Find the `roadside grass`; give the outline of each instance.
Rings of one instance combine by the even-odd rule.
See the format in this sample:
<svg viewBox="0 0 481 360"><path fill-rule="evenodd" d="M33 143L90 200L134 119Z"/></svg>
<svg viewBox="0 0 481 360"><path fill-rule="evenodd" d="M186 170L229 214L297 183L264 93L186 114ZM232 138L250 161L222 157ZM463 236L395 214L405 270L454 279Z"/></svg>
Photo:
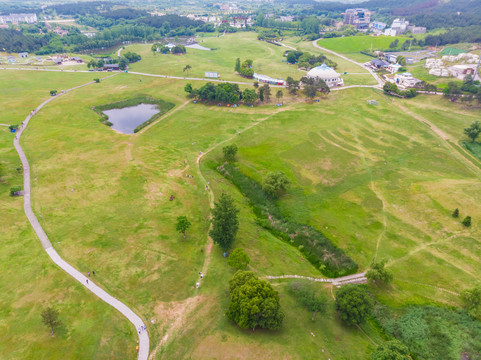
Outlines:
<svg viewBox="0 0 481 360"><path fill-rule="evenodd" d="M0 206L2 217L0 228L2 235L2 250L0 254L0 286L2 293L0 300L0 358L5 359L80 359L91 358L106 359L115 358L120 359L135 357L135 331L121 314L104 303L52 263L42 247L23 212L23 197L10 197L9 192L11 186L24 183L22 173L17 170L21 164L13 145L13 136L6 127L0 125L0 161L2 169L0 176ZM2 108L0 123L20 123L31 110L49 96L48 92L52 86L68 88L91 80L79 74L49 74L49 79L42 73L0 71L0 83L9 85L0 87ZM55 336L51 337L49 329L42 324L41 313L46 306L53 306L59 310L60 318L64 325L59 328Z"/></svg>

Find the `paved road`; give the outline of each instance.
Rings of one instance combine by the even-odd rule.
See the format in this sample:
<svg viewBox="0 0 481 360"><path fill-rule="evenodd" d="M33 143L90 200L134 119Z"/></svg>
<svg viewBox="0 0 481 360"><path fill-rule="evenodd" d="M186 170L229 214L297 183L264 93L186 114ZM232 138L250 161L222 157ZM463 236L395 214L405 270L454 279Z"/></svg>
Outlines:
<svg viewBox="0 0 481 360"><path fill-rule="evenodd" d="M351 59L345 56L333 51L323 47L320 46L316 43L321 39L317 39L312 42L313 46L325 52L327 52L337 56L345 60L355 64L368 71L374 78L378 83L378 87L382 87L384 84L383 80L371 69L363 66L364 65Z"/></svg>
<svg viewBox="0 0 481 360"><path fill-rule="evenodd" d="M32 210L31 201L30 167L28 161L19 141L24 129L27 127L30 120L37 112L50 102L68 92L94 83L94 81L69 89L58 95L50 98L45 101L26 117L21 127L17 132L14 141L14 145L22 162L24 174L24 211L40 241L43 247L54 263L78 281L89 290L101 299L119 311L138 329L144 324L140 317L124 304L110 295L98 286L89 278L73 267L60 257L53 247L49 239ZM149 337L147 331L142 331L139 335L139 347L138 360L147 360L149 353ZM116 75L116 74L103 78L102 80Z"/></svg>

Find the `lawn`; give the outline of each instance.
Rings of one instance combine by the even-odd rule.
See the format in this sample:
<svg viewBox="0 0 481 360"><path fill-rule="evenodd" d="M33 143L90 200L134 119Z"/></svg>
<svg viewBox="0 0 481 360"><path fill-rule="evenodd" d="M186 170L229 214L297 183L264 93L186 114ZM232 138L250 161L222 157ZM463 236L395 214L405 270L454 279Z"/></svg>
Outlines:
<svg viewBox="0 0 481 360"><path fill-rule="evenodd" d="M374 258L388 260L396 279L391 292L379 294L384 301L394 305L401 305L407 302L459 304L459 299L434 288L440 287L459 292L478 280L475 274L480 271L478 246L479 225L475 224L468 230L449 215L456 206L476 218L480 218L479 195L478 174L460 163L452 150L422 124L399 109L381 94L373 90L358 90L341 91L330 95L330 100L313 105L300 105L295 109L283 112L236 140L239 149L239 165L241 170L259 182L268 171L282 170L292 179L292 188L279 203L285 214L298 222L308 224L322 230L328 237L357 261L362 269L366 269ZM366 99L376 99L381 103L378 107L367 105ZM411 269L428 266L429 270L421 275ZM424 104L429 97L415 99Z"/></svg>
<svg viewBox="0 0 481 360"><path fill-rule="evenodd" d="M275 358L368 359L375 345L357 328L347 328L337 320L331 301L328 313L315 321L287 294L285 281L271 282L279 290L286 315L284 328L278 332L242 331L225 319L227 283L232 274L216 245L212 251L209 270L199 291L194 288L205 259L206 236L209 224L209 201L195 164L198 155L211 149L199 166L217 198L223 191L231 194L240 210L240 227L235 246L244 248L251 259L250 268L261 276L291 274L322 276L295 247L281 240L258 225L252 209L239 191L214 169L222 162L222 143L237 143L239 169L258 182L271 170L285 171L293 185L278 203L284 216L317 228L356 261L364 271L374 259L386 259L396 278L391 288L374 292L387 305L398 307L408 304L460 306L460 298L441 289L458 292L479 282L481 252L479 248L481 208L480 173L462 162L452 148L420 121L409 114L405 108L435 124L453 138L462 141L462 127L481 117L479 113L431 95L394 102L375 89L350 89L333 92L320 102L308 103L286 96L282 107L270 105L233 108L194 104L186 100L183 80L148 77L125 73L67 94L46 106L33 118L21 140L31 165L33 209L58 252L81 272L95 269L100 285L134 309L146 321L155 358ZM0 323L13 336L0 342L8 357L13 343L31 351L11 358L58 358L64 345L31 338L38 333L46 333L38 319L38 299L43 304L54 298L65 318L68 330L58 342L68 339L72 358L81 358L79 351L84 345L89 358L132 358L134 334L127 321L88 293L49 262L23 215L21 200L8 197L6 191L22 179L15 170L18 159L11 145L12 136L4 126L1 135L2 162L9 175L0 186L10 221L4 222L8 250L2 252L4 273L14 272L15 282L3 280L9 296L2 298L6 321ZM133 67L133 71L181 73L186 59L192 60L192 77L204 72L207 56L234 80L234 58L250 55L234 48L232 39L245 40L259 56L253 66L266 66L279 57L277 69L289 68L281 59L283 49L248 38L253 34L245 33L206 39L202 44L220 49L200 54L190 48L186 57L152 54L148 45L132 45L126 50L142 52L144 59ZM94 74L40 73L0 71L2 83L18 83L17 96L5 89L2 104L8 107L0 123L18 122L54 88L60 90L91 80ZM135 135L118 134L101 123L93 107L133 98L143 94L175 104L173 110ZM341 59L339 67L354 73L351 82L363 81L365 69ZM192 224L185 239L174 230L177 216L186 215ZM474 218L472 228L465 228L450 215L455 207ZM362 327L377 344L383 340L379 329L371 322ZM30 315L33 326L17 321L17 313ZM297 47L315 53L320 51L307 42L299 42ZM164 335L169 334L167 346L158 347ZM369 99L378 100L379 107L366 104ZM17 287L18 283L26 284L32 291ZM21 259L11 256L25 249ZM222 49L234 54L225 58ZM23 311L14 310L25 302Z"/></svg>
<svg viewBox="0 0 481 360"><path fill-rule="evenodd" d="M9 197L10 187L22 184L23 180L21 172L16 169L20 166L20 161L13 145L13 134L4 126L0 126L0 206L2 217L0 228L2 235L2 250L0 254L0 263L2 296L0 300L0 331L2 335L0 339L0 359L79 359L92 358L107 359L114 358L119 359L135 357L135 330L122 315L98 299L54 265L43 249L23 212L23 198ZM67 88L87 82L91 79L85 74L53 74L26 72L0 71L0 83L9 85L0 87L2 110L0 117L0 123L12 124L21 122L32 109L48 97L51 87ZM60 318L64 325L60 327L56 335L52 337L49 331L41 322L41 312L47 306L53 306L59 310Z"/></svg>
<svg viewBox="0 0 481 360"><path fill-rule="evenodd" d="M318 45L339 53L344 55L356 61L363 62L372 60L372 58L359 52L364 51L387 50L392 42L398 39L401 44L407 39L403 37L379 36L371 36L363 35L361 36L353 36L338 38L334 38L322 39L318 41Z"/></svg>
<svg viewBox="0 0 481 360"><path fill-rule="evenodd" d="M127 46L123 52L132 51L138 53L142 56L142 61L130 65L131 71L177 76L198 77L203 77L206 71L218 72L223 80L228 80L253 82L252 80L243 78L235 73L234 69L236 59L240 57L241 61L248 59L253 59L253 68L255 72L277 78L286 78L290 76L299 80L305 73L298 71L295 66L282 62L284 53L287 49L283 47L274 45L257 40L257 35L252 32L240 32L219 37L201 38L199 45L216 50L209 51L187 48L187 54L178 56L171 54L163 55L159 53L154 54L151 50L151 45L135 45ZM186 65L191 65L192 70L187 72L182 71Z"/></svg>

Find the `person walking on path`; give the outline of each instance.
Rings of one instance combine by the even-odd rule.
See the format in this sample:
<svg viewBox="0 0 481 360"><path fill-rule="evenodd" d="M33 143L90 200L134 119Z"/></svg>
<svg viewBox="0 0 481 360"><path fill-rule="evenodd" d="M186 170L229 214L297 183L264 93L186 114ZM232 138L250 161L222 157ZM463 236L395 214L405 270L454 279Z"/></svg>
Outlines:
<svg viewBox="0 0 481 360"><path fill-rule="evenodd" d="M88 286L88 279L86 279L86 282Z"/></svg>
<svg viewBox="0 0 481 360"><path fill-rule="evenodd" d="M90 272L88 272L88 276L90 277Z"/></svg>
<svg viewBox="0 0 481 360"><path fill-rule="evenodd" d="M95 276L95 271L91 272L93 273L93 276Z"/></svg>

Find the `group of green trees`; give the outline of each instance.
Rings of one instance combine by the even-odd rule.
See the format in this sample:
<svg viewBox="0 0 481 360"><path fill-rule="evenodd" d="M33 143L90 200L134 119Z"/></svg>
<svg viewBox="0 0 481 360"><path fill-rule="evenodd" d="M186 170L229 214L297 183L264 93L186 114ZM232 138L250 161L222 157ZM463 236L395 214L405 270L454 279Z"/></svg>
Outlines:
<svg viewBox="0 0 481 360"><path fill-rule="evenodd" d="M460 85L456 82L449 82L445 89L443 91L443 95L451 101L454 102L460 100L465 103L471 103L475 100L478 106L481 106L481 91L480 82L477 80L473 81L472 75L468 74L464 79L462 84Z"/></svg>
<svg viewBox="0 0 481 360"><path fill-rule="evenodd" d="M313 55L307 52L306 53L299 51L295 51L289 50L284 54L287 58L287 62L293 64L297 62L299 67L309 69L319 66L325 63L326 65L335 69L337 67L337 63L328 58L322 54L317 55Z"/></svg>
<svg viewBox="0 0 481 360"><path fill-rule="evenodd" d="M242 92L237 84L227 83L220 83L216 85L212 83L208 83L195 90L189 82L184 88L191 98L200 99L203 101L230 104L236 104L241 101L248 105L252 105L259 100L262 102L271 100L271 89L268 84L264 84L260 87L258 83L254 83L254 89L245 88ZM278 101L283 97L283 93L281 89L276 92L276 97Z"/></svg>
<svg viewBox="0 0 481 360"><path fill-rule="evenodd" d="M249 59L244 60L241 64L241 62L239 58L237 58L235 64L235 71L238 73L242 76L248 78L252 78L254 74L254 71L252 67L253 63L253 60Z"/></svg>
<svg viewBox="0 0 481 360"><path fill-rule="evenodd" d="M413 88L404 90L400 90L397 85L397 84L389 82L386 82L383 87L383 89L384 93L388 95L401 97L404 98L411 98L417 96L417 90Z"/></svg>
<svg viewBox="0 0 481 360"><path fill-rule="evenodd" d="M471 216L466 216L462 221L461 223L466 227L470 227L471 225ZM459 209L457 208L453 211L452 216L454 218L459 218Z"/></svg>

